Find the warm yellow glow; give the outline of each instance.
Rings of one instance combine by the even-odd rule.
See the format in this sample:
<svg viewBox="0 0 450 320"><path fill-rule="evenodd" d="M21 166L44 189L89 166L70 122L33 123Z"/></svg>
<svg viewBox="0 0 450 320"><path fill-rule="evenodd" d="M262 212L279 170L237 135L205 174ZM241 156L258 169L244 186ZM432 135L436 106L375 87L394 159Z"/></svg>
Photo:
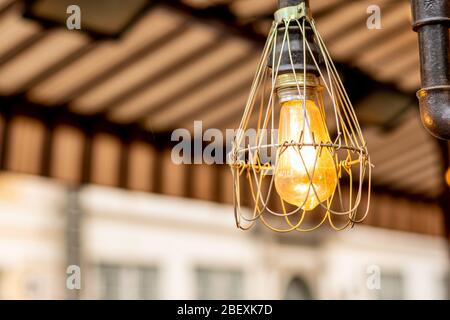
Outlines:
<svg viewBox="0 0 450 320"><path fill-rule="evenodd" d="M448 170L446 172L445 179L448 186L450 186L450 168L448 168Z"/></svg>
<svg viewBox="0 0 450 320"><path fill-rule="evenodd" d="M279 157L275 173L275 186L278 193L284 201L297 206L303 206L303 210L311 210L332 196L337 185L337 177L335 163L329 149L325 148L315 148L311 146L304 146L300 149L290 145ZM329 143L330 139L326 124L320 110L314 101L310 100L292 100L283 103L281 108L278 138L280 144L293 141L299 142L303 130L303 136L302 140L304 144L321 143ZM305 121L303 104L305 105L307 122ZM312 177L312 184L316 191L317 197L310 183Z"/></svg>

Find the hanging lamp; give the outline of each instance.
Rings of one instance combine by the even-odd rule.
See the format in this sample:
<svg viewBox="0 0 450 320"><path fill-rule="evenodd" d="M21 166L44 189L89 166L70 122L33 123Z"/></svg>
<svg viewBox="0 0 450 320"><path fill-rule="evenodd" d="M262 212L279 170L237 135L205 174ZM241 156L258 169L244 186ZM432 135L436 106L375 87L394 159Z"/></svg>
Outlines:
<svg viewBox="0 0 450 320"><path fill-rule="evenodd" d="M251 89L239 127L236 133L229 159L233 177L235 219L239 229L248 230L259 220L271 230L279 232L299 231L304 232L315 230L327 222L336 230L342 230L364 220L368 213L370 200L371 165L368 150L354 110L335 66L311 15L308 0L279 0L279 8L276 12ZM247 197L250 203L244 206L243 199Z"/></svg>

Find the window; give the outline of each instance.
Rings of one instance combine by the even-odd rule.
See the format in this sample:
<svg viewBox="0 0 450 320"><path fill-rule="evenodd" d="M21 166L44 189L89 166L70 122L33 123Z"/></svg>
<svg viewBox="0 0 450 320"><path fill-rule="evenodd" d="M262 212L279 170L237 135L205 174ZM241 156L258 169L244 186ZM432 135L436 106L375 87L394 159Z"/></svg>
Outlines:
<svg viewBox="0 0 450 320"><path fill-rule="evenodd" d="M110 300L119 299L119 277L120 271L119 267L113 266L105 265L100 267L100 271L101 293L101 298Z"/></svg>
<svg viewBox="0 0 450 320"><path fill-rule="evenodd" d="M135 299L150 300L158 298L157 289L157 272L156 268L148 267L132 267L112 265L101 265L99 268L100 294L100 298L109 300L128 299Z"/></svg>
<svg viewBox="0 0 450 320"><path fill-rule="evenodd" d="M199 268L196 273L197 277L198 299L213 300L228 300L243 299L243 288L242 284L243 276L241 272L229 270L214 270Z"/></svg>
<svg viewBox="0 0 450 320"><path fill-rule="evenodd" d="M385 300L398 300L403 299L404 295L403 286L404 288L404 281L402 275L398 273L385 273L381 272L381 287L378 293L378 299Z"/></svg>
<svg viewBox="0 0 450 320"><path fill-rule="evenodd" d="M308 285L307 284L304 280L298 277L292 279L287 288L284 298L286 300L310 300L312 299L312 295Z"/></svg>
<svg viewBox="0 0 450 320"><path fill-rule="evenodd" d="M157 290L157 273L156 269L140 268L139 271L139 295L141 299L148 300L156 299L158 295Z"/></svg>

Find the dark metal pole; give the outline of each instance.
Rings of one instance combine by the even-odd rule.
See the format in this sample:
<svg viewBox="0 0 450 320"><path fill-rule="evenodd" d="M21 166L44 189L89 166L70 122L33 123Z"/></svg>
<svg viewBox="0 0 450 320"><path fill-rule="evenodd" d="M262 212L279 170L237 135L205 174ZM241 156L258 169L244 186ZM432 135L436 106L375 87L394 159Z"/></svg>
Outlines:
<svg viewBox="0 0 450 320"><path fill-rule="evenodd" d="M450 77L449 54L449 39L450 13L450 0L411 0L413 16L413 29L418 33L419 39L421 67L422 88L418 93L422 120L425 126L432 135L442 139L450 140Z"/></svg>
<svg viewBox="0 0 450 320"><path fill-rule="evenodd" d="M79 201L79 189L70 187L67 192L66 217L66 261L67 267L72 266L78 267L80 271L82 267L81 229L82 227L82 212ZM80 299L80 289L67 287L67 300L76 300Z"/></svg>

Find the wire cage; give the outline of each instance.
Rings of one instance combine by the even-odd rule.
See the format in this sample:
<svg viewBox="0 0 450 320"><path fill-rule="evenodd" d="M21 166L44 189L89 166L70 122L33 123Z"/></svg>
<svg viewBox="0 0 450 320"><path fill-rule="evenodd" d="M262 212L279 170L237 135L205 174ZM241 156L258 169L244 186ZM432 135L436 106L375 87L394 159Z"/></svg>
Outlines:
<svg viewBox="0 0 450 320"><path fill-rule="evenodd" d="M229 161L233 176L235 218L238 228L248 230L259 220L268 228L277 232L299 231L304 232L315 230L327 222L334 230L342 230L364 220L369 212L372 167L367 147L353 107L333 62L308 8L303 4L282 8L276 12L251 89L240 124L234 139ZM245 207L243 198L250 202ZM293 189L301 191L289 194Z"/></svg>

